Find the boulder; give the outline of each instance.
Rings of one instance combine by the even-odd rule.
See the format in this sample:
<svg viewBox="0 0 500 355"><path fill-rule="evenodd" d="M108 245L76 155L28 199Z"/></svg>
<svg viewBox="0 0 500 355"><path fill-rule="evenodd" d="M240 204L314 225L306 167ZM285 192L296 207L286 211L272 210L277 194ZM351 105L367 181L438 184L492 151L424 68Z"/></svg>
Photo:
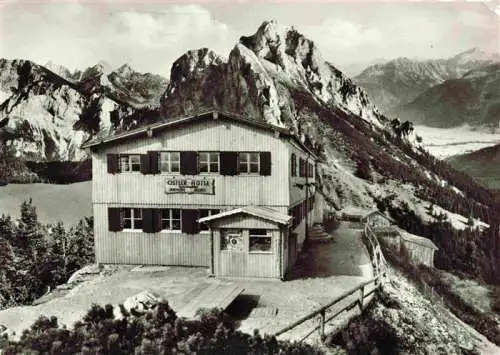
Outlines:
<svg viewBox="0 0 500 355"><path fill-rule="evenodd" d="M144 314L147 310L151 309L161 302L161 297L150 290L146 290L142 292L128 298L123 302L123 305L126 310L132 314Z"/></svg>

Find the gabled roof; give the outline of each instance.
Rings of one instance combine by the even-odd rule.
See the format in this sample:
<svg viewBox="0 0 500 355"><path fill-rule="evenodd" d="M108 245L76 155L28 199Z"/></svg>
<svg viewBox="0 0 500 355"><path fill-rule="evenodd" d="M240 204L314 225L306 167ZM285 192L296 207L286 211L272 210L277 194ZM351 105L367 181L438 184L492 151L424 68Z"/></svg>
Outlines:
<svg viewBox="0 0 500 355"><path fill-rule="evenodd" d="M197 222L204 223L238 214L246 214L261 218L270 221L285 225L289 224L293 217L288 215L283 214L272 209L267 207L250 205L246 206L227 211L222 212L217 214L199 219Z"/></svg>
<svg viewBox="0 0 500 355"><path fill-rule="evenodd" d="M430 240L430 239L416 235L403 231L401 231L400 235L403 240L411 242L429 248L436 250L440 249Z"/></svg>
<svg viewBox="0 0 500 355"><path fill-rule="evenodd" d="M81 149L96 147L105 144L110 144L124 139L151 135L159 131L167 129L174 129L186 124L193 123L205 119L219 119L238 122L248 125L248 126L263 129L274 133L281 137L285 137L293 140L307 153L317 158L315 154L308 149L300 140L300 139L287 128L282 127L270 124L264 121L249 119L234 113L228 113L216 110L209 110L197 113L193 115L174 118L157 122L134 129L106 136L97 136L82 144Z"/></svg>

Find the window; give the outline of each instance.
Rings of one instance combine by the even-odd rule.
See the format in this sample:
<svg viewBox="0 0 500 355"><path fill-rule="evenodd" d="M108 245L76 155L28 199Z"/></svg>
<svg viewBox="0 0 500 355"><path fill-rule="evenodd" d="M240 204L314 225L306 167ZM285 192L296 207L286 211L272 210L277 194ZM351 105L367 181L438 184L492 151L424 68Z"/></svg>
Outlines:
<svg viewBox="0 0 500 355"><path fill-rule="evenodd" d="M120 154L119 157L119 164L120 172L139 172L141 164L140 163L140 155L138 154Z"/></svg>
<svg viewBox="0 0 500 355"><path fill-rule="evenodd" d="M124 209L123 210L123 228L125 229L136 230L142 230L142 223L143 219L142 214L142 210L138 208L126 208Z"/></svg>
<svg viewBox="0 0 500 355"><path fill-rule="evenodd" d="M202 173L215 173L219 172L219 153L217 152L200 152L199 155L199 172Z"/></svg>
<svg viewBox="0 0 500 355"><path fill-rule="evenodd" d="M220 213L220 210L218 209L201 209L200 212L200 218L202 218L206 217ZM208 225L205 223L200 223L200 229L201 231L205 231L209 230Z"/></svg>
<svg viewBox="0 0 500 355"><path fill-rule="evenodd" d="M161 230L181 230L181 210L179 209L162 209L161 212Z"/></svg>
<svg viewBox="0 0 500 355"><path fill-rule="evenodd" d="M160 168L160 172L175 173L181 172L180 171L180 152L160 152L159 162Z"/></svg>
<svg viewBox="0 0 500 355"><path fill-rule="evenodd" d="M297 164L296 155L293 153L292 152L291 159L291 176L293 176L293 177L297 175L296 172L297 168Z"/></svg>
<svg viewBox="0 0 500 355"><path fill-rule="evenodd" d="M272 252L272 237L268 233L267 229L249 229L249 252Z"/></svg>
<svg viewBox="0 0 500 355"><path fill-rule="evenodd" d="M238 158L239 172L242 173L259 173L260 158L260 154L257 152L253 152L249 153L240 153L238 154Z"/></svg>

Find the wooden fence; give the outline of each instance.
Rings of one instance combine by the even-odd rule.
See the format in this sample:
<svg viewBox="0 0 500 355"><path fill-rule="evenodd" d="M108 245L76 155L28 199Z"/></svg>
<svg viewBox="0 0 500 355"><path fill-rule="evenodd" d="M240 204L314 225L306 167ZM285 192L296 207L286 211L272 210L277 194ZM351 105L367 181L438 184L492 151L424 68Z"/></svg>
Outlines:
<svg viewBox="0 0 500 355"><path fill-rule="evenodd" d="M363 236L368 241L370 257L372 262L373 269L376 276L386 272L387 268L387 262L382 252L378 239L376 235L371 227L371 218L374 214L373 213L368 215L364 218L364 231Z"/></svg>
<svg viewBox="0 0 500 355"><path fill-rule="evenodd" d="M301 342L313 334L317 331L321 340L325 339L325 324L335 319L341 314L358 306L361 312L364 306L364 301L371 295L376 292L377 289L382 286L384 280L387 275L387 263L379 245L378 240L370 225L371 221L370 219L371 213L361 220L364 224L364 237L368 240L370 257L373 266L374 276L373 278L345 292L327 304L303 317L273 334L277 337L287 332L316 317L319 321L317 326L313 327L308 333L298 341ZM345 299L356 293L357 291L360 296L338 310L331 309L336 305ZM372 284L375 286L370 290L367 290L367 287Z"/></svg>
<svg viewBox="0 0 500 355"><path fill-rule="evenodd" d="M337 317L342 313L358 306L361 312L363 309L365 299L366 299L377 290L381 283L379 282L382 275L379 275L345 292L326 305L315 311L301 318L295 322L284 328L274 334L277 337L318 316L319 324L315 327L301 339L298 341L302 341L311 336L315 331L319 331L319 336L322 341L325 337L325 324L331 321ZM332 314L328 314L332 307L348 297L356 293L359 292L359 297ZM366 290L367 286L373 284L375 286L370 290Z"/></svg>

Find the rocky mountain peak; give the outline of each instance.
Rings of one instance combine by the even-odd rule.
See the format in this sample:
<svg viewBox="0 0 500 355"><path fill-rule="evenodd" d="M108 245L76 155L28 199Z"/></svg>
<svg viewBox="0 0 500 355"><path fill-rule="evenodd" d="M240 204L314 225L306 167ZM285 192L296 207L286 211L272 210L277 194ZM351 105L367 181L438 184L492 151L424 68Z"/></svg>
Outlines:
<svg viewBox="0 0 500 355"><path fill-rule="evenodd" d="M300 105L296 106L291 96L298 92L306 92L325 105L338 108L358 115L363 119L378 126L382 125L378 111L369 101L367 95L332 65L325 61L315 44L292 27L281 26L275 21L265 21L253 35L242 36L230 53L227 62L207 48L189 51L174 62L171 72L171 81L169 87L162 100L162 114L167 117L186 114L196 108L216 107L231 112L235 112L278 125L287 125L298 129L296 118Z"/></svg>
<svg viewBox="0 0 500 355"><path fill-rule="evenodd" d="M170 82L167 93L176 91L174 90L187 80L195 78L198 76L203 74L208 68L222 64L224 62L222 58L213 51L207 48L203 48L195 50L190 50L176 60L171 67Z"/></svg>
<svg viewBox="0 0 500 355"><path fill-rule="evenodd" d="M122 76L127 77L131 76L134 72L134 71L128 64L124 64L114 71L116 73Z"/></svg>

